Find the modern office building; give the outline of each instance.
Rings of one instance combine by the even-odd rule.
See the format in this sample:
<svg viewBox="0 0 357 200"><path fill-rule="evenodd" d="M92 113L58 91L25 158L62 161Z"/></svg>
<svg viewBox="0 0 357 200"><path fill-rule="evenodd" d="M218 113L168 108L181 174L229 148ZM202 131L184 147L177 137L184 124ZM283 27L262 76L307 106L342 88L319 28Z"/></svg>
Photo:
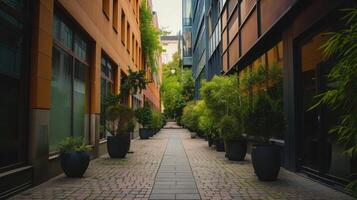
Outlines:
<svg viewBox="0 0 357 200"><path fill-rule="evenodd" d="M193 46L193 72L196 83L196 93L198 93L199 81L203 79L210 79L212 75L221 73L227 75L231 74L240 75L246 73L250 73L262 66L268 69L273 66L278 66L282 70L283 78L283 97L284 110L287 120L287 128L285 133L276 140L283 148L283 167L291 171L300 172L337 188L343 188L352 174L357 172L357 161L343 154L343 148L337 143L335 138L328 135L328 130L335 114L322 108L311 111L306 110L312 105L313 97L321 92L321 89L328 87L323 80L332 62L324 60L320 47L327 39L323 33L335 30L343 26L340 20L342 14L340 10L344 8L356 6L356 2L351 0L314 0L310 1L298 0L214 0L210 1L194 0L192 4L193 10L192 42ZM269 75L266 73L266 81L269 85ZM218 57L214 52L220 52ZM215 36L217 30L219 35Z"/></svg>
<svg viewBox="0 0 357 200"><path fill-rule="evenodd" d="M201 80L211 80L213 76L222 73L221 56L221 52L222 48L221 43L221 27L220 14L223 8L225 1L221 0L195 0L192 2L193 18L192 35L193 57L192 59L193 61L192 67L193 77L195 81L195 98L199 98L199 89L201 85Z"/></svg>
<svg viewBox="0 0 357 200"><path fill-rule="evenodd" d="M40 183L52 177L61 173L59 158L58 145L61 140L68 136L82 136L88 144L93 145L92 158L106 153L106 137L100 132L101 114L101 102L108 93L120 93L120 85L126 78L129 67L133 70L144 69L139 26L139 0L120 1L116 0L101 0L85 2L78 0L36 0L32 1L12 0L0 1L0 91L2 95L0 99L0 167L0 199L26 188ZM121 101L132 107L143 105L142 93L136 96L128 96ZM160 102L159 91L155 81L150 88L153 98L145 98L155 105Z"/></svg>
<svg viewBox="0 0 357 200"><path fill-rule="evenodd" d="M189 69L192 65L192 16L192 0L182 0L182 59L183 67L188 67Z"/></svg>

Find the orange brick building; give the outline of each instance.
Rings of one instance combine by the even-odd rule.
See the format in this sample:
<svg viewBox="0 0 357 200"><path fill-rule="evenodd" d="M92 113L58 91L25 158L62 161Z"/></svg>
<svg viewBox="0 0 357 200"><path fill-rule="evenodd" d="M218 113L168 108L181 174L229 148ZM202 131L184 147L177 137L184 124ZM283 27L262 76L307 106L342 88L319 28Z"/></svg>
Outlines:
<svg viewBox="0 0 357 200"><path fill-rule="evenodd" d="M0 127L6 133L0 137L0 182L6 185L0 185L0 198L5 197L9 194L40 183L60 173L58 145L63 138L73 135L82 137L93 147L92 158L106 153L106 134L100 132L101 102L108 93L120 93L120 85L126 78L129 67L135 71L144 68L144 57L142 53L139 24L140 20L139 14L140 0L95 0L91 1L83 0L35 0L31 2L16 0L0 2L0 88L2 95L0 105L1 118ZM121 101L133 108L141 107L145 99L151 103L160 109L159 81L150 84L144 95L140 94L129 96ZM155 75L148 72L148 77L159 80Z"/></svg>

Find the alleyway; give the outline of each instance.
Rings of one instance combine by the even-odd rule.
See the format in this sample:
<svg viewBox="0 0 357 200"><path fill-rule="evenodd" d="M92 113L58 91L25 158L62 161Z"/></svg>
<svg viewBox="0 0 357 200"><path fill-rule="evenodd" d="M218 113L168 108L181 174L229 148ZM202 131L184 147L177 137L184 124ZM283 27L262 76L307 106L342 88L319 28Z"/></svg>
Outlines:
<svg viewBox="0 0 357 200"><path fill-rule="evenodd" d="M106 156L92 161L83 179L71 179L61 175L39 186L15 196L13 199L139 199L267 199L336 199L340 200L353 198L336 191L298 175L282 170L278 181L266 183L258 181L253 172L249 157L245 162L233 162L227 160L222 152L217 152L207 146L207 142L202 139L190 139L189 131L182 129L163 129L157 136L148 140L133 140L131 149L134 153L121 160L111 159Z"/></svg>

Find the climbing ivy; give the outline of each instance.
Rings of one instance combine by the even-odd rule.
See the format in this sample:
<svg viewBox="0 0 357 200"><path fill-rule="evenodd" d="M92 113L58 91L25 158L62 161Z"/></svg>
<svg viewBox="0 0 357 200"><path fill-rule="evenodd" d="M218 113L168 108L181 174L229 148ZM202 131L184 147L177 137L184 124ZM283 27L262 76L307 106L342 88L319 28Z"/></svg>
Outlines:
<svg viewBox="0 0 357 200"><path fill-rule="evenodd" d="M147 2L148 1L144 0L141 4L140 11L140 22L141 40L143 52L146 60L146 62L153 72L156 72L157 62L156 63L156 58L163 50L162 46L160 42L160 36L163 32L154 26L153 21L152 12L150 8L148 7Z"/></svg>

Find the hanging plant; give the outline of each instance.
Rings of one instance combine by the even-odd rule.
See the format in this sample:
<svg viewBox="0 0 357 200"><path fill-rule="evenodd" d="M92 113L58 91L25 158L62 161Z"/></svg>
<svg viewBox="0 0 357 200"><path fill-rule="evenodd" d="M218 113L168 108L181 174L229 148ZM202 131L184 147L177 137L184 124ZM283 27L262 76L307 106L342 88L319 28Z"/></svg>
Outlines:
<svg viewBox="0 0 357 200"><path fill-rule="evenodd" d="M156 72L157 64L156 59L157 57L163 50L160 40L160 36L162 33L162 31L156 28L153 23L152 11L151 10L148 6L146 0L142 0L144 1L141 3L140 12L140 25L141 39L142 47L146 62L153 72Z"/></svg>

